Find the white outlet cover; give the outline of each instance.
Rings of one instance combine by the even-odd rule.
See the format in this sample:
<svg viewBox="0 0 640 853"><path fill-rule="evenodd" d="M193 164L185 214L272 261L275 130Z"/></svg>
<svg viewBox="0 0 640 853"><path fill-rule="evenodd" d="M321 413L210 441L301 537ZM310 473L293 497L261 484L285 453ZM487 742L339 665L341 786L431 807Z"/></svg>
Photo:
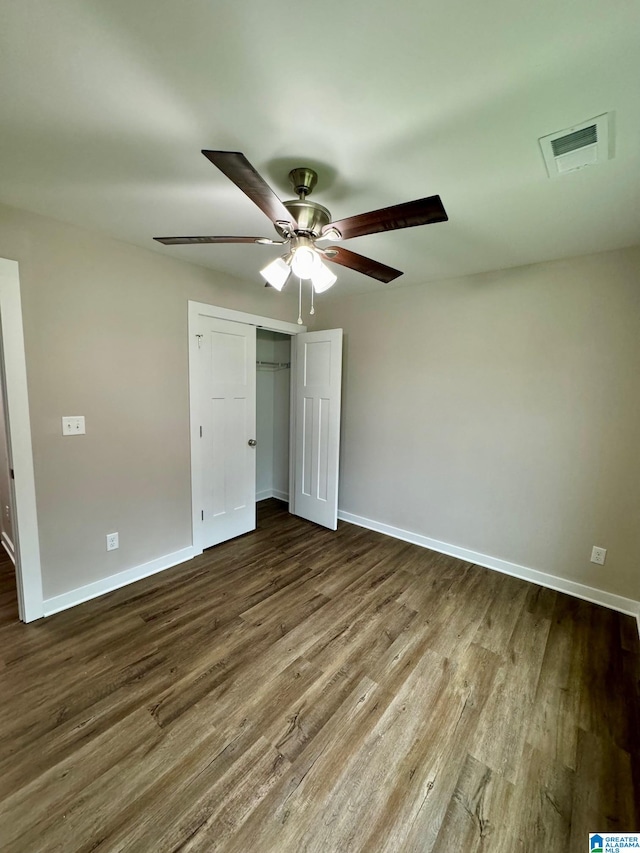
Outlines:
<svg viewBox="0 0 640 853"><path fill-rule="evenodd" d="M599 565L604 565L606 559L607 549L597 546L593 546L591 558L591 562L595 563Z"/></svg>
<svg viewBox="0 0 640 853"><path fill-rule="evenodd" d="M107 551L115 550L119 548L119 533L115 532L106 535L106 543Z"/></svg>
<svg viewBox="0 0 640 853"><path fill-rule="evenodd" d="M62 416L62 435L77 435L86 434L85 425L85 416Z"/></svg>

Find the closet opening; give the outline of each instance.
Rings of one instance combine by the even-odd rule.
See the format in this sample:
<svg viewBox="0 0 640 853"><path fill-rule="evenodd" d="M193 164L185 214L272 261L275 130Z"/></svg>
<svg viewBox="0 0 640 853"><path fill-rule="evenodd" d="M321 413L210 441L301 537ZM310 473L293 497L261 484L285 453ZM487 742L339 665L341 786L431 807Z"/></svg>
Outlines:
<svg viewBox="0 0 640 853"><path fill-rule="evenodd" d="M256 340L256 503L273 497L288 503L289 496L290 399L291 395L291 339L290 335L258 328Z"/></svg>
<svg viewBox="0 0 640 853"><path fill-rule="evenodd" d="M288 503L289 512L333 530L337 529L342 351L342 329L307 332L304 326L189 301L189 376L193 550L197 555L207 548L256 529L256 501L274 498Z"/></svg>

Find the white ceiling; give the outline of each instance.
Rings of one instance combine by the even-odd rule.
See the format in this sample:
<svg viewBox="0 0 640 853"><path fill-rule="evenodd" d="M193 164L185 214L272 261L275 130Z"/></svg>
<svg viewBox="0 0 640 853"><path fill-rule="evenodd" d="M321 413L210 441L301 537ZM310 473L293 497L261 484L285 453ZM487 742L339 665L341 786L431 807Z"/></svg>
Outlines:
<svg viewBox="0 0 640 853"><path fill-rule="evenodd" d="M292 166L313 165L321 175L313 199L330 208L335 219L437 193L442 197L450 222L354 239L344 246L406 271L392 287L631 245L640 242L640 5L634 0L484 0L323 0L245 0L237 3L195 0L0 0L0 201L101 231L135 244L260 282L257 270L278 251L253 245L164 247L152 242L153 235L241 234L276 236L267 218L199 152L203 148L241 150L284 199L292 196L285 177ZM610 110L615 116L615 158L605 163L552 181L547 177L537 139ZM340 267L339 286L350 293L386 286Z"/></svg>

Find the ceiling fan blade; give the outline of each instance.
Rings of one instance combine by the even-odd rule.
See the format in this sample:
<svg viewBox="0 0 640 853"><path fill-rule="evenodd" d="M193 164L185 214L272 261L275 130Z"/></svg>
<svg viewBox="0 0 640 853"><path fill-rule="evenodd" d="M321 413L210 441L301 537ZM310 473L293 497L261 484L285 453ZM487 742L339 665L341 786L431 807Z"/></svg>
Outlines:
<svg viewBox="0 0 640 853"><path fill-rule="evenodd" d="M342 235L343 240L374 233L424 225L437 222L447 221L448 218L439 195L429 197L384 208L333 222L326 226L323 230L325 232L332 228L336 228Z"/></svg>
<svg viewBox="0 0 640 853"><path fill-rule="evenodd" d="M195 244L241 243L256 243L279 244L279 241L272 241L267 238L243 236L187 236L183 237L154 237L153 239L166 245Z"/></svg>
<svg viewBox="0 0 640 853"><path fill-rule="evenodd" d="M296 222L282 202L241 152L202 150L203 154L248 196L263 212L273 222L291 222L295 228Z"/></svg>
<svg viewBox="0 0 640 853"><path fill-rule="evenodd" d="M331 246L326 248L323 253L327 261L339 264L357 271L385 283L392 281L404 273L396 269L378 262L339 246Z"/></svg>

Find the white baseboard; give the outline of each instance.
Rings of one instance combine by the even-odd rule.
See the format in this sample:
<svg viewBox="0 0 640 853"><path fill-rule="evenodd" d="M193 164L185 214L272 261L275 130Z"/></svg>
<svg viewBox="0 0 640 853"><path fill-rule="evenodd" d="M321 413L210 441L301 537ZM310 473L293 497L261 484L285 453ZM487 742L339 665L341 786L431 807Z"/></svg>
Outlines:
<svg viewBox="0 0 640 853"><path fill-rule="evenodd" d="M49 616L105 594L191 559L201 553L191 546L185 548L132 568L107 577L65 593L44 600L44 617Z"/></svg>
<svg viewBox="0 0 640 853"><path fill-rule="evenodd" d="M587 601L604 606L636 618L640 636L640 602L615 594L510 562L453 545L344 511L338 510L338 519L441 553L461 559L474 564L525 580L556 591L562 592Z"/></svg>
<svg viewBox="0 0 640 853"><path fill-rule="evenodd" d="M271 498L275 498L284 502L288 502L289 498L289 493L283 491L275 489L267 489L256 493L256 502Z"/></svg>
<svg viewBox="0 0 640 853"><path fill-rule="evenodd" d="M4 530L0 536L0 541L5 550L15 566L16 561L15 556L15 549L13 543Z"/></svg>
<svg viewBox="0 0 640 853"><path fill-rule="evenodd" d="M444 554L570 595L635 617L640 635L640 602L582 584L453 545L344 511L338 510L338 519ZM43 601L44 616L52 615L187 561L202 553L191 546ZM271 489L264 498L256 495L257 501L272 497L288 502L288 493ZM0 540L3 546L7 548L3 535Z"/></svg>

